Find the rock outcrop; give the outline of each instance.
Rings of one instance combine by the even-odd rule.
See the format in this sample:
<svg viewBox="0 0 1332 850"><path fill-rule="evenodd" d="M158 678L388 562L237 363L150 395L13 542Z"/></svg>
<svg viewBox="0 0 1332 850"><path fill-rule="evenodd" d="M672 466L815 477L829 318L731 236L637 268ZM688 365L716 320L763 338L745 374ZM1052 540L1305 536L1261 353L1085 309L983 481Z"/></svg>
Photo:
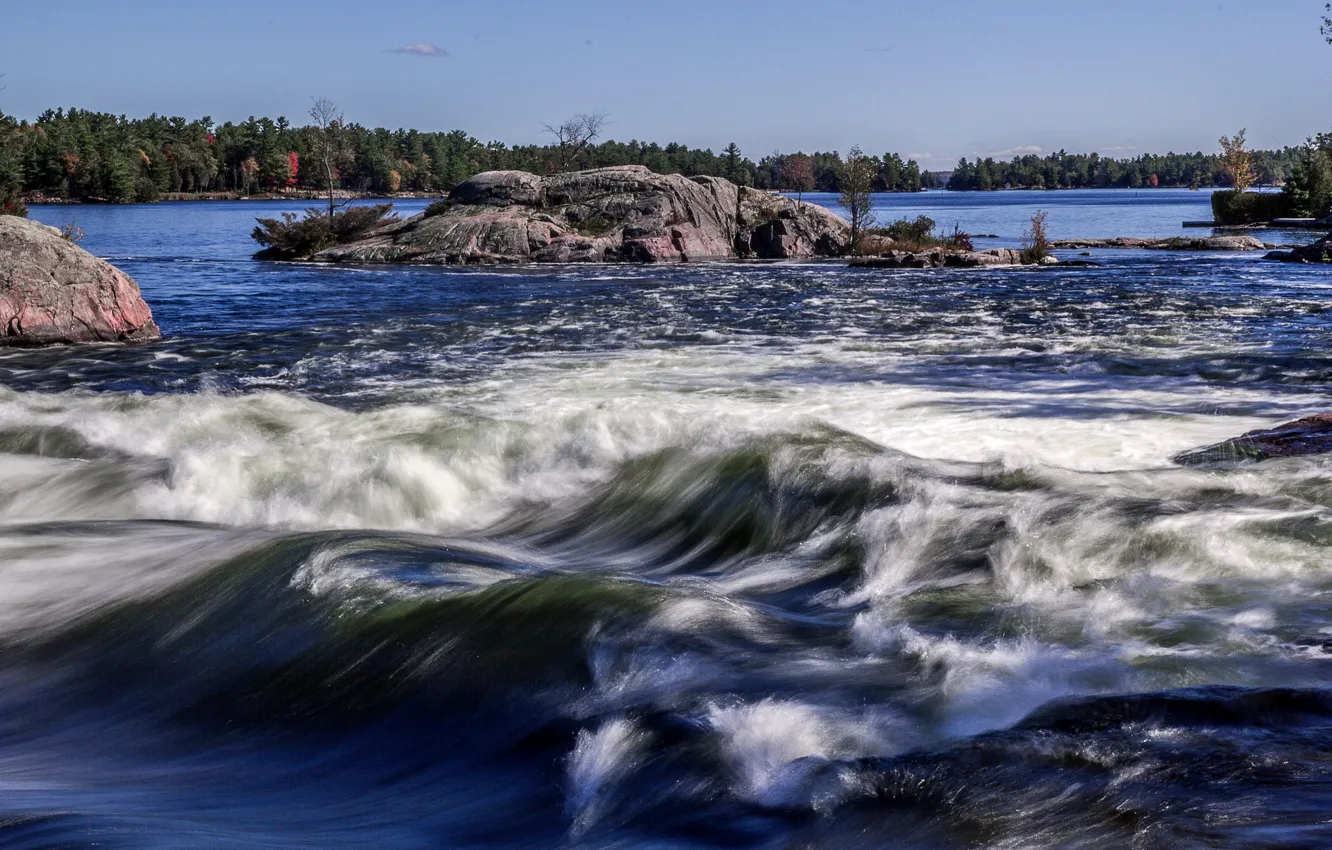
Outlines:
<svg viewBox="0 0 1332 850"><path fill-rule="evenodd" d="M1174 462L1188 466L1203 466L1332 453L1332 414L1318 414L1269 429L1256 430L1214 445L1182 453L1173 458Z"/></svg>
<svg viewBox="0 0 1332 850"><path fill-rule="evenodd" d="M1079 239L1059 240L1049 243L1052 249L1142 249L1192 251L1252 251L1263 250L1270 247L1256 237L1231 235L1201 238L1190 238L1176 237L1164 239L1154 239L1130 237L1119 237L1107 239Z"/></svg>
<svg viewBox="0 0 1332 850"><path fill-rule="evenodd" d="M996 248L983 251L960 251L936 248L922 252L888 251L881 255L854 259L850 263L851 267L870 268L965 268L1015 266L1023 264L1022 253L1014 249ZM1049 257L1052 262L1047 264L1058 264L1056 259Z"/></svg>
<svg viewBox="0 0 1332 850"><path fill-rule="evenodd" d="M0 216L0 346L158 339L160 333L134 279L62 237L57 229L14 216Z"/></svg>
<svg viewBox="0 0 1332 850"><path fill-rule="evenodd" d="M1332 235L1321 238L1311 245L1296 247L1288 251L1274 251L1266 255L1266 259L1280 260L1286 262L1309 263L1317 263L1321 264L1332 262Z"/></svg>
<svg viewBox="0 0 1332 850"><path fill-rule="evenodd" d="M783 259L831 256L841 253L849 239L849 224L824 208L734 184L721 178L655 174L643 166L624 166L547 176L515 171L488 172L471 177L426 213L387 226L361 240L320 251L309 259L328 262L460 264L490 263L667 262L746 258Z"/></svg>

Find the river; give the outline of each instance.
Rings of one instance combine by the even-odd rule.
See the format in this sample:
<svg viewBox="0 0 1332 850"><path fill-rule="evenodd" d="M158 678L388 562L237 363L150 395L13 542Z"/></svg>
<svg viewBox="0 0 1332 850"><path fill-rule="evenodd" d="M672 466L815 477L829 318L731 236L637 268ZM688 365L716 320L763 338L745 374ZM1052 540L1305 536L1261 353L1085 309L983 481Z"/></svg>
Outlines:
<svg viewBox="0 0 1332 850"><path fill-rule="evenodd" d="M1332 364L1332 280L1324 271L1238 254L1091 251L1103 268L881 271L824 263L733 263L670 267L426 268L307 267L251 261L253 217L301 207L277 202L202 202L123 207L34 207L34 219L85 228L84 245L136 277L165 334L161 343L0 352L0 844L6 847L579 847L730 848L1323 847L1332 839L1332 463L1320 456L1220 469L1178 468L1172 454L1326 408ZM1181 236L1180 221L1208 217L1206 192L1159 191L884 195L879 218L923 214L1014 246L1034 210L1046 209L1053 237Z"/></svg>

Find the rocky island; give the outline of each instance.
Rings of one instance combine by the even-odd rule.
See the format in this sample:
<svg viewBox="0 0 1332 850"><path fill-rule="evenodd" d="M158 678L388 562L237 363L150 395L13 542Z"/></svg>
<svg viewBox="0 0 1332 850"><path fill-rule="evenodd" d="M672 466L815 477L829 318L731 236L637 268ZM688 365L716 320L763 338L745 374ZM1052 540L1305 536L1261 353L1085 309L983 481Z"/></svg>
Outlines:
<svg viewBox="0 0 1332 850"><path fill-rule="evenodd" d="M0 216L0 346L26 346L62 343L156 340L161 335L135 281L123 272L72 243L55 228L15 216Z"/></svg>
<svg viewBox="0 0 1332 850"><path fill-rule="evenodd" d="M485 172L468 179L423 213L405 220L391 219L349 241L302 254L274 246L259 254L260 258L349 263L482 264L513 263L648 263L740 259L790 259L837 256L849 242L849 224L826 209L712 177L654 173L642 166L620 166L544 176L518 171Z"/></svg>

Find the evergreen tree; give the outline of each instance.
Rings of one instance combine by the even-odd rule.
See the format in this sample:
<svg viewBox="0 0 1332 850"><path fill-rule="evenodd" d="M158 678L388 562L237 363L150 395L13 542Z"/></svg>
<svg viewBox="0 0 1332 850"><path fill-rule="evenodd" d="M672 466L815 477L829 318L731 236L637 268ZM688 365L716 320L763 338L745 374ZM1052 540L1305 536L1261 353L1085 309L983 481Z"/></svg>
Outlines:
<svg viewBox="0 0 1332 850"><path fill-rule="evenodd" d="M922 188L922 175L918 163L914 160L909 160L904 168L902 182L902 187L901 191L912 192L919 192Z"/></svg>
<svg viewBox="0 0 1332 850"><path fill-rule="evenodd" d="M725 157L725 169L724 176L733 183L740 184L744 182L744 173L741 166L741 151L734 141L728 144L723 153Z"/></svg>
<svg viewBox="0 0 1332 850"><path fill-rule="evenodd" d="M22 163L19 153L19 131L17 122L0 112L0 215L10 215L27 216L27 210L20 197L23 182Z"/></svg>

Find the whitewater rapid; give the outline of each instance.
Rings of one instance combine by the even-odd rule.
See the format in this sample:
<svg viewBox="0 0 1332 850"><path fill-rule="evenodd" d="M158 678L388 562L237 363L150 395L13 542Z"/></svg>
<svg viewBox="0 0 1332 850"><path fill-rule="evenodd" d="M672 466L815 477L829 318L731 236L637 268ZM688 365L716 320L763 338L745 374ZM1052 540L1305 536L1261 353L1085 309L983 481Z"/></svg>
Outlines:
<svg viewBox="0 0 1332 850"><path fill-rule="evenodd" d="M292 296L290 336L183 332L154 348L0 353L0 790L0 843L135 846L321 846L987 846L1247 843L1269 834L1317 846L1332 715L1332 463L1317 457L1205 469L1174 466L1174 454L1325 408L1324 287L1303 277L1279 288L1246 260L1150 256L1083 276L996 272L878 277L800 265L523 275L405 270L410 286L375 271L330 270L324 283L356 295L378 285L384 315L345 330L312 322L310 299Z"/></svg>

